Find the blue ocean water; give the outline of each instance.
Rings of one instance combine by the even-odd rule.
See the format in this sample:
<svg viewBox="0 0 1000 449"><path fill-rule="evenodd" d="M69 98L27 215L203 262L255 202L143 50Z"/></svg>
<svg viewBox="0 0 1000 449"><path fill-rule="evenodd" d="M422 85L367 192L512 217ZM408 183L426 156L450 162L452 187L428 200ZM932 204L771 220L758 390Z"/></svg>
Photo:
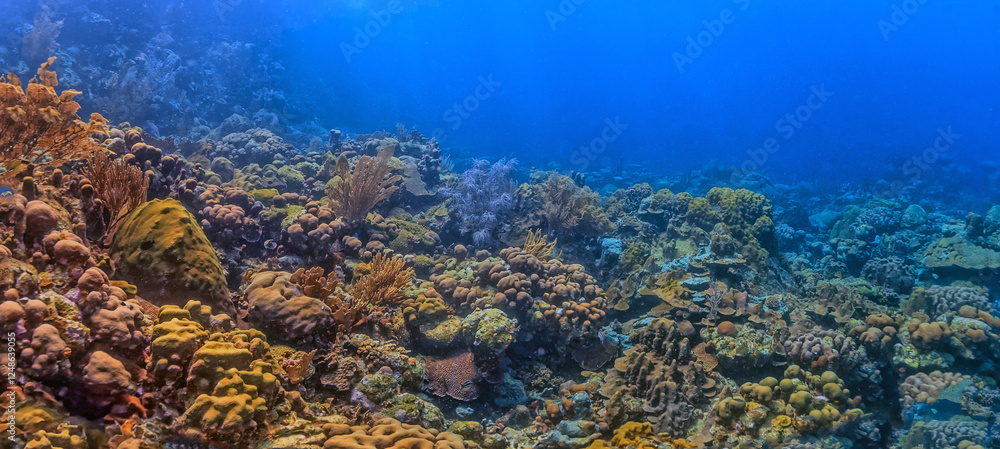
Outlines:
<svg viewBox="0 0 1000 449"><path fill-rule="evenodd" d="M168 47L191 68L204 64L202 50L212 42L230 42L248 49L247 60L223 61L226 92L189 89L190 97L225 97L224 108L277 110L289 124L312 120L322 128L338 127L350 132L394 129L397 122L437 139L443 147L474 156L518 158L531 164L583 171L638 163L657 173L673 174L704 166L707 161L763 172L777 181L827 181L834 184L875 179L920 180L942 161L955 164L980 186L998 157L1000 46L1000 3L993 1L881 1L819 2L808 5L740 0L668 3L645 1L621 4L585 0L519 1L486 4L431 1L269 2L250 0L214 0L210 2L146 2L121 6L111 1L88 2L93 10L108 5L143 24L132 29L137 40L157 31L171 37ZM110 44L110 35L88 33L85 17L82 21L65 20L62 36L90 44ZM33 14L34 1L7 0L11 17ZM957 139L943 151L925 151L948 129ZM260 101L262 88L282 91L281 101ZM253 65L266 58L271 71ZM97 110L96 105L83 101L84 109Z"/></svg>
<svg viewBox="0 0 1000 449"><path fill-rule="evenodd" d="M1000 75L1000 2L933 2L819 2L809 3L738 1L616 3L566 0L489 3L398 2L398 13L386 14L387 3L341 6L320 13L308 24L291 27L284 36L283 65L302 76L290 81L317 116L363 129L391 127L396 120L427 133L438 131L443 144L493 156L515 156L543 166L546 161L578 170L619 164L619 159L668 171L702 166L707 160L758 168L783 181L825 178L843 182L888 175L904 176L906 161L922 157L942 128L962 137L940 155L975 170L981 162L997 160L1000 88L996 81ZM622 123L620 135L598 144L609 121ZM497 87L472 101L483 79L493 79ZM775 139L778 149L761 153L768 139ZM811 100L817 90L827 92L822 99Z"/></svg>

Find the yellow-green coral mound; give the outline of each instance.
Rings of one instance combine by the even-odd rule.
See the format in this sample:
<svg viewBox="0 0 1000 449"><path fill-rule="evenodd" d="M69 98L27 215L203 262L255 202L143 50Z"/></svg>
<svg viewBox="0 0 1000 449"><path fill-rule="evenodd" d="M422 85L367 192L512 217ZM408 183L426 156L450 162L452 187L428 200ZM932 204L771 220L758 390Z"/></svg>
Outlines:
<svg viewBox="0 0 1000 449"><path fill-rule="evenodd" d="M142 297L157 305L173 304L182 306L190 299L198 300L218 311L236 317L226 284L225 276L216 252L193 216L176 200L167 199L150 201L139 207L125 218L113 238L111 252L118 264L117 276L137 286Z"/></svg>
<svg viewBox="0 0 1000 449"><path fill-rule="evenodd" d="M414 425L403 424L396 420L388 418L382 418L369 428L362 426L349 426L341 424L330 424L323 427L329 438L324 445L324 449L359 449L363 448L420 449L464 449L466 445L461 436L448 432L439 432Z"/></svg>

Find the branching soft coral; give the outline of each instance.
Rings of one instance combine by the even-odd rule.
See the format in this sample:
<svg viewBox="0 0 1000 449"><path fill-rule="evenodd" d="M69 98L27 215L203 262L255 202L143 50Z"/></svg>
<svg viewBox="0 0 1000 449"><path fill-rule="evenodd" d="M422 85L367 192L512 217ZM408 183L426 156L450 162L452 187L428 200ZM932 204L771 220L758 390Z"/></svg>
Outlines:
<svg viewBox="0 0 1000 449"><path fill-rule="evenodd" d="M552 174L545 182L537 185L533 189L539 202L540 212L551 230L564 235L574 234L591 235L598 235L612 231L614 227L603 212L598 195L586 187L580 188L567 176Z"/></svg>
<svg viewBox="0 0 1000 449"><path fill-rule="evenodd" d="M54 22L50 19L47 8L43 7L35 16L31 31L22 38L22 56L28 63L35 64L42 62L50 55L55 53L59 46L56 40L59 36L61 29L63 25L63 21Z"/></svg>
<svg viewBox="0 0 1000 449"><path fill-rule="evenodd" d="M509 177L518 162L514 160L503 159L493 164L485 160L477 160L470 169L462 174L456 185L443 191L452 201L452 207L457 216L461 217L461 232L473 234L473 240L476 245L485 246L489 244L498 225L504 221L513 209L514 201L514 186Z"/></svg>
<svg viewBox="0 0 1000 449"><path fill-rule="evenodd" d="M365 218L370 210L380 202L392 195L399 187L396 183L402 179L399 175L390 176L392 169L389 165L395 150L395 145L390 145L380 151L376 157L361 156L351 171L346 157L342 154L336 165L336 178L329 184L326 191L331 209L348 222L357 222Z"/></svg>
<svg viewBox="0 0 1000 449"><path fill-rule="evenodd" d="M411 282L414 273L412 269L406 267L403 258L390 257L381 252L376 254L369 266L369 273L361 276L352 286L351 291L355 299L364 301L377 306L396 304L402 300L403 294L401 289Z"/></svg>
<svg viewBox="0 0 1000 449"><path fill-rule="evenodd" d="M526 252L535 256L542 260L547 260L553 253L557 242L555 241L549 242L546 235L542 234L541 229L536 231L529 231L521 248Z"/></svg>
<svg viewBox="0 0 1000 449"><path fill-rule="evenodd" d="M49 165L58 166L67 161L83 158L101 149L91 136L96 133L107 133L107 122L99 113L92 114L89 122L82 122L76 114L80 107L73 99L80 91L67 90L58 95L54 89L58 84L56 73L48 69L56 58L51 58L38 69L38 76L32 79L25 90L17 76L12 74L0 78L0 162L5 170L16 172L27 162L37 167Z"/></svg>
<svg viewBox="0 0 1000 449"><path fill-rule="evenodd" d="M112 161L108 152L103 151L90 154L86 173L93 187L97 197L102 201L105 213L110 215L107 228L107 236L112 235L119 225L121 221L127 214L146 202L149 180L140 169L121 160Z"/></svg>

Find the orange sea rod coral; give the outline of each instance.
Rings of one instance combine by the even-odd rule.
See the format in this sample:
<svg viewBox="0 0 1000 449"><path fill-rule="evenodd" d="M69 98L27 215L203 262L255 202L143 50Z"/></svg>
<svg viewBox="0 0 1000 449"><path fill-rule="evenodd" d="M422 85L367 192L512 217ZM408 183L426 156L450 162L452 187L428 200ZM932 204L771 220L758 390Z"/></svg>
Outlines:
<svg viewBox="0 0 1000 449"><path fill-rule="evenodd" d="M0 162L5 170L19 171L21 164L29 163L37 167L49 165L57 166L67 161L84 157L101 149L91 137L95 133L107 132L107 121L99 113L92 114L89 122L82 122L76 114L80 107L73 99L80 91L67 90L57 95L54 89L58 84L55 72L48 70L56 58L51 58L38 69L38 75L29 82L26 90L22 88L20 79L12 73L0 78Z"/></svg>
<svg viewBox="0 0 1000 449"><path fill-rule="evenodd" d="M389 164L395 149L395 145L390 145L379 151L377 157L361 156L355 165L352 172L346 157L342 154L336 165L336 178L329 183L326 190L330 207L339 216L350 222L356 222L365 218L370 210L380 202L386 199L400 187L394 184L403 179L398 175L389 176L392 170Z"/></svg>
<svg viewBox="0 0 1000 449"><path fill-rule="evenodd" d="M553 253L557 242L555 241L549 242L546 236L540 230L534 231L529 231L521 248L526 252L535 256L543 260L547 260Z"/></svg>
<svg viewBox="0 0 1000 449"><path fill-rule="evenodd" d="M413 269L405 267L405 263L402 258L390 257L382 253L377 253L370 265L370 272L359 279L352 285L351 291L355 298L379 306L398 303L403 297L401 289L411 281L414 274Z"/></svg>

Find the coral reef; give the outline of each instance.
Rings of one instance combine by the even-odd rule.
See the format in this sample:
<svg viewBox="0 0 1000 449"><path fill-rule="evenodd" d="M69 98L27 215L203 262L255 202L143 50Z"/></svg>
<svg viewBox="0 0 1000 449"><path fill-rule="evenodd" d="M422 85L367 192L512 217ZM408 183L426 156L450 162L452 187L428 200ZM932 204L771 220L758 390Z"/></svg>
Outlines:
<svg viewBox="0 0 1000 449"><path fill-rule="evenodd" d="M200 78L169 48L151 43L143 57L122 56L120 72L100 83L95 94L111 114L136 114L143 127L124 123L110 129L99 115L83 122L73 89L58 95L50 59L25 89L15 74L0 81L0 294L0 324L8 336L8 361L0 366L15 404L3 417L13 424L7 446L82 448L462 448L899 447L996 447L1000 440L998 267L1000 205L979 216L937 200L875 198L870 191L773 184L761 175L736 177L716 165L680 178L657 178L635 166L586 173L522 170L511 160L477 161L458 174L436 141L400 125L395 132L360 135L314 127L309 134L286 127L287 118L176 98L180 109L201 105L212 120L188 117L184 135L147 121L169 106L159 96L228 85ZM65 54L57 16L40 15L21 43L22 59L56 50ZM220 57L246 57L239 45L215 45L207 51ZM253 92L261 107L283 102L280 91ZM97 76L86 70L66 70L75 83ZM106 51L132 47L110 43ZM155 39L169 42L166 28Z"/></svg>

